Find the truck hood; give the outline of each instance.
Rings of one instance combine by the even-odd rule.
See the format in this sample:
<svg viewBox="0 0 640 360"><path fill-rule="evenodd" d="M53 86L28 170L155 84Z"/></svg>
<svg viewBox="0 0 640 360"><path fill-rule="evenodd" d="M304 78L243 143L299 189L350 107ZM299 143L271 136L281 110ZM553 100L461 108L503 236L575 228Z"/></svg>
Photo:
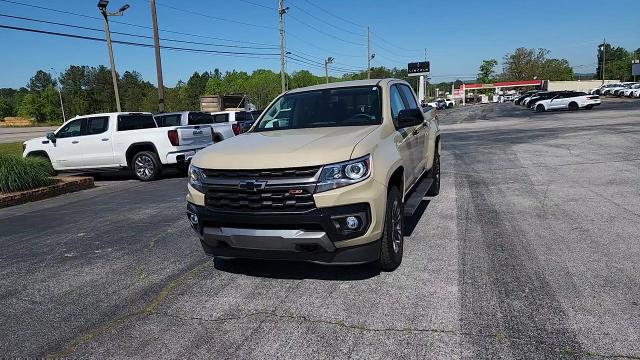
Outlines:
<svg viewBox="0 0 640 360"><path fill-rule="evenodd" d="M355 145L379 126L331 127L252 132L233 137L212 145L197 153L192 162L196 167L214 169L259 169L300 167L329 164L350 159Z"/></svg>

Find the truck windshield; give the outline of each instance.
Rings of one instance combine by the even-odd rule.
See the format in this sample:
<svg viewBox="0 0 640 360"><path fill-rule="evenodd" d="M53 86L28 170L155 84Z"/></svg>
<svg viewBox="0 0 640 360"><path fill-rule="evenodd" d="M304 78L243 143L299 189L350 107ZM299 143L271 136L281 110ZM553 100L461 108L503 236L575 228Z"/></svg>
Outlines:
<svg viewBox="0 0 640 360"><path fill-rule="evenodd" d="M266 110L255 131L262 131L309 128L351 126L376 125L381 123L381 108L379 87L375 86L353 87L316 90L297 93L286 94L282 96L270 107Z"/></svg>

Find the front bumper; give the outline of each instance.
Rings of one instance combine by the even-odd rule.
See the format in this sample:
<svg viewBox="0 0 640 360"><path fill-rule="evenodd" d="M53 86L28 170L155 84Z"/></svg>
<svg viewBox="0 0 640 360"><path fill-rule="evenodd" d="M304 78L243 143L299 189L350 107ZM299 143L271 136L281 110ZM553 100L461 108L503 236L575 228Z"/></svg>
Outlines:
<svg viewBox="0 0 640 360"><path fill-rule="evenodd" d="M224 257L261 259L296 260L324 263L335 263L350 264L371 262L378 259L380 251L380 241L372 241L356 246L341 247L335 245L350 239L361 238L368 233L372 225L369 203L363 203L325 208L318 208L302 213L245 214L216 212L189 202L187 209L187 214L193 228L199 235L204 251L210 255ZM347 216L355 216L362 220L361 226L354 230L348 230L341 225Z"/></svg>

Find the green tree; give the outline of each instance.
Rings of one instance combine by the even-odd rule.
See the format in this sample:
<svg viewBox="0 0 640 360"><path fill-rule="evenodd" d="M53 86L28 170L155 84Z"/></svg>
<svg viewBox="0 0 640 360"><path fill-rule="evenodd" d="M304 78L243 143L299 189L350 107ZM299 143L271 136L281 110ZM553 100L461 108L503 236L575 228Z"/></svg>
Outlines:
<svg viewBox="0 0 640 360"><path fill-rule="evenodd" d="M280 74L274 72L270 70L258 69L252 73L246 85L246 93L253 104L260 109L264 109L281 91L280 78Z"/></svg>
<svg viewBox="0 0 640 360"><path fill-rule="evenodd" d="M65 111L69 117L79 115L89 114L93 112L91 104L92 99L90 95L91 82L89 75L91 68L87 66L80 66L72 65L60 75L60 82L62 86L62 93L65 106ZM116 102L112 97L112 101Z"/></svg>
<svg viewBox="0 0 640 360"><path fill-rule="evenodd" d="M42 70L38 70L34 76L30 78L27 88L31 91L37 92L39 93L44 91L47 87L52 86L56 87L57 83L50 74Z"/></svg>
<svg viewBox="0 0 640 360"><path fill-rule="evenodd" d="M324 83L325 80L320 80L320 78L314 75L307 70L299 70L301 71L296 71L292 73L289 81L289 88L293 89L296 88L309 86L318 84L320 83Z"/></svg>
<svg viewBox="0 0 640 360"><path fill-rule="evenodd" d="M204 72L201 74L195 71L187 81L185 90L186 92L186 99L190 109L198 109L200 104L200 98L205 92L207 84L211 76L209 72Z"/></svg>
<svg viewBox="0 0 640 360"><path fill-rule="evenodd" d="M0 119L2 119L6 117L13 116L14 112L13 106L7 99L1 98L0 99Z"/></svg>
<svg viewBox="0 0 640 360"><path fill-rule="evenodd" d="M543 49L534 49L518 48L512 53L507 54L504 58L504 69L503 78L510 81L521 80L530 80L536 78L541 79L541 67L550 51Z"/></svg>
<svg viewBox="0 0 640 360"><path fill-rule="evenodd" d="M540 77L546 80L559 81L566 81L574 79L574 74L573 69L569 63L566 59L546 59L542 64L540 68Z"/></svg>
<svg viewBox="0 0 640 360"><path fill-rule="evenodd" d="M36 119L38 121L43 120L44 116L40 103L39 95L34 92L29 92L22 98L17 111L18 115L23 117L32 118Z"/></svg>
<svg viewBox="0 0 640 360"><path fill-rule="evenodd" d="M60 105L59 100L59 96L57 91L52 84L46 87L39 96L40 97L38 102L40 109L40 115L42 117L37 120L41 121L47 121L62 124L62 117Z"/></svg>
<svg viewBox="0 0 640 360"><path fill-rule="evenodd" d="M481 66L480 64L479 72L477 76L477 82L482 83L493 83L497 81L497 75L495 69L498 63L496 59L491 59L487 60L483 60Z"/></svg>

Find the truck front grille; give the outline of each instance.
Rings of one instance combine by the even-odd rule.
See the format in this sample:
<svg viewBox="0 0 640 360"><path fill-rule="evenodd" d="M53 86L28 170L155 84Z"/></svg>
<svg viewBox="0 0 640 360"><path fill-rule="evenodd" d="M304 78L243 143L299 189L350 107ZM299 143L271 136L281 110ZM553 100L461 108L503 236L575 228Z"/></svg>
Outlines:
<svg viewBox="0 0 640 360"><path fill-rule="evenodd" d="M291 168L277 169L269 169L247 170L225 169L226 170L214 169L203 169L205 175L209 178L234 179L258 179L263 180L289 178L293 179L300 178L312 178L320 170L320 166L314 166L310 167Z"/></svg>
<svg viewBox="0 0 640 360"><path fill-rule="evenodd" d="M205 204L209 209L216 211L247 212L301 212L311 210L315 208L313 196L307 189L302 189L298 187L279 189L270 189L269 187L254 191L250 191L241 189L219 188L209 188L206 193Z"/></svg>

